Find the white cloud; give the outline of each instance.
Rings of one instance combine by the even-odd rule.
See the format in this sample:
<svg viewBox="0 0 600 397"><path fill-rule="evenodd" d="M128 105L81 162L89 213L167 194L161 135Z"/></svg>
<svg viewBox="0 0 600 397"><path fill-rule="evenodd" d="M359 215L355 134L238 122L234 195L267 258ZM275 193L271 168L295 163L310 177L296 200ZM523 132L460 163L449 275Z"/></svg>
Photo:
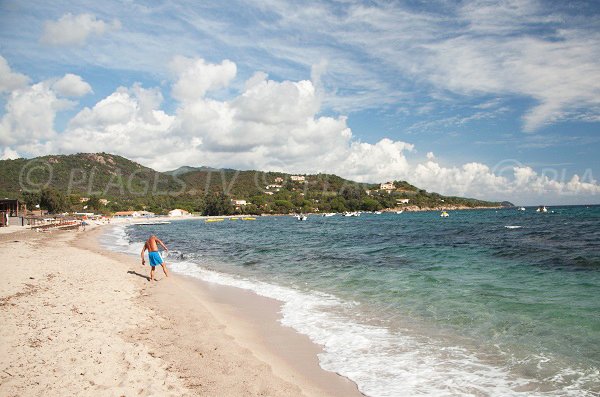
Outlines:
<svg viewBox="0 0 600 397"><path fill-rule="evenodd" d="M41 38L42 43L58 46L77 45L83 45L90 35L94 34L99 36L111 30L115 30L120 28L120 23L117 19L110 23L105 22L96 18L96 16L87 13L76 15L68 13L56 21L46 21L43 34Z"/></svg>
<svg viewBox="0 0 600 397"><path fill-rule="evenodd" d="M68 73L64 77L52 84L52 89L62 96L66 96L77 97L85 95L92 92L91 86L80 77L80 76Z"/></svg>
<svg viewBox="0 0 600 397"><path fill-rule="evenodd" d="M54 124L56 112L72 107L74 102L58 98L48 82L42 82L30 86L12 91L6 102L5 113L0 121L0 144L5 145L17 143L29 143L41 140L48 140L55 137Z"/></svg>
<svg viewBox="0 0 600 397"><path fill-rule="evenodd" d="M201 2L185 7L176 2L153 5L103 3L103 9L127 22L127 30L111 43L73 51L68 61L115 69L151 73L164 79L164 61L176 54L189 54L201 48L205 54L233 54L244 61L238 74L244 75L253 70L266 70L280 79L300 80L315 65L313 84L323 91L322 101L327 110L344 113L401 104L413 111L434 101L437 109L446 108L450 96L453 103L500 96L511 104L514 97L524 98L520 105L524 131L535 131L547 125L565 120L597 121L600 116L598 103L600 42L595 15L584 15L576 5L567 6L532 0L438 2L436 7L421 7L402 2L315 2L300 5L290 1L250 1L233 2L227 14ZM57 20L48 22L43 40L49 43L82 43L92 35L104 34L112 25L90 14L66 14ZM207 90L198 77L183 78L172 93L179 98L197 98ZM30 59L56 60L56 51L41 51L23 38L18 45L26 45ZM53 8L45 5L42 12Z"/></svg>
<svg viewBox="0 0 600 397"><path fill-rule="evenodd" d="M288 2L261 2L255 6L276 15L277 28L289 34L268 38L261 44L278 58L296 64L317 63L324 54L335 54L323 80L331 88L325 103L353 110L385 105L388 98L403 99L394 94L404 88L402 82L419 83L412 99L418 102L419 96L431 98L449 92L468 98L486 97L490 95L517 96L533 99L536 103L523 114L523 130L530 132L563 120L597 120L589 112L597 115L600 93L600 35L597 31L593 15L589 16L552 12L545 3L533 0L476 1L443 4L444 14L422 12L399 4L374 2L368 5L351 2L331 7L321 3L301 6ZM297 45L286 38L295 34L308 38ZM253 39L240 39L249 47ZM360 84L369 80L368 86ZM368 104L362 101L367 96Z"/></svg>
<svg viewBox="0 0 600 397"><path fill-rule="evenodd" d="M180 101L192 101L203 97L207 91L213 90L225 87L235 78L237 71L236 64L226 59L220 65L212 64L208 64L202 59L195 59L178 56L171 61L170 66L173 73L177 76L177 80L173 86L172 91L173 97Z"/></svg>
<svg viewBox="0 0 600 397"><path fill-rule="evenodd" d="M170 136L169 131L174 118L159 109L162 99L159 89L144 89L139 85L135 85L131 88L119 87L114 93L99 102L92 108L85 108L72 118L67 129L62 135L58 146L62 151L69 152L87 151L92 152L104 151L117 153L146 162L150 159L173 155L174 151L182 144L176 137Z"/></svg>
<svg viewBox="0 0 600 397"><path fill-rule="evenodd" d="M0 160L18 159L19 158L21 157L17 152L13 150L9 147L5 147L3 150L1 155L0 156Z"/></svg>
<svg viewBox="0 0 600 397"><path fill-rule="evenodd" d="M24 154L68 153L86 151L92 152L105 151L119 154L159 170L173 169L183 165L200 165L295 172L325 172L364 182L404 179L427 190L447 194L530 203L552 197L556 200L566 197L596 197L600 192L600 185L588 174L563 181L558 174L538 173L530 167L514 163L497 170L481 163L471 162L456 166L444 166L431 151L426 154L426 161L414 160L414 144L384 138L375 143L361 142L354 137L345 117L322 117L320 97L311 81L272 81L263 73L257 73L248 80L239 94L230 100L219 100L206 97L210 89L227 88L235 65L225 66L193 61L187 64L201 76L202 82L193 90L183 95L177 109L171 115L161 109L162 95L158 88L147 89L136 83L131 88L121 87L91 107L83 109L72 118L64 132L58 134L51 128L56 112L69 104L57 98L49 82L43 82L12 92L7 104L7 111L0 125L0 144L6 145L5 156L13 155L15 151ZM177 85L186 79L195 84L188 69L182 69L172 84ZM198 69L221 72L203 74Z"/></svg>
<svg viewBox="0 0 600 397"><path fill-rule="evenodd" d="M17 73L12 71L8 63L4 57L0 55L0 93L7 92L20 88L24 86L29 82L29 78L23 74Z"/></svg>

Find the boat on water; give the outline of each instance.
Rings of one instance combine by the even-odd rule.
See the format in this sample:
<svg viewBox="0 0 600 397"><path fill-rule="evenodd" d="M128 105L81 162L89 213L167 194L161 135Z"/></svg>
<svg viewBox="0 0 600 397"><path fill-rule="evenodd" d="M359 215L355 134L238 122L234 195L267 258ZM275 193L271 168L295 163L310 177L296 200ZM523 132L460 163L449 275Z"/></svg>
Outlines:
<svg viewBox="0 0 600 397"><path fill-rule="evenodd" d="M308 216L304 214L299 214L295 215L295 218L299 221L306 221L308 218Z"/></svg>
<svg viewBox="0 0 600 397"><path fill-rule="evenodd" d="M207 219L206 218L205 223L208 223L221 222L225 220L221 218L209 218L211 219Z"/></svg>
<svg viewBox="0 0 600 397"><path fill-rule="evenodd" d="M526 210L525 207L520 207L519 206L518 211L525 211Z"/></svg>
<svg viewBox="0 0 600 397"><path fill-rule="evenodd" d="M360 213L358 212L345 212L343 215L343 216L348 217L356 217L360 216Z"/></svg>
<svg viewBox="0 0 600 397"><path fill-rule="evenodd" d="M244 218L240 218L244 221L254 221L257 219L254 217L242 217Z"/></svg>
<svg viewBox="0 0 600 397"><path fill-rule="evenodd" d="M335 213L325 213L321 215L324 217L329 217L334 216L337 214Z"/></svg>
<svg viewBox="0 0 600 397"><path fill-rule="evenodd" d="M448 212L444 211L442 211L440 215L440 217L447 218L445 217L449 217L449 216Z"/></svg>
<svg viewBox="0 0 600 397"><path fill-rule="evenodd" d="M548 212L548 211L546 207L542 205L543 206L539 206L536 210L536 212L544 213Z"/></svg>
<svg viewBox="0 0 600 397"><path fill-rule="evenodd" d="M400 211L396 211L396 214L401 214L405 211L402 210L398 210Z"/></svg>
<svg viewBox="0 0 600 397"><path fill-rule="evenodd" d="M382 214L382 211L376 211L372 213L379 215Z"/></svg>

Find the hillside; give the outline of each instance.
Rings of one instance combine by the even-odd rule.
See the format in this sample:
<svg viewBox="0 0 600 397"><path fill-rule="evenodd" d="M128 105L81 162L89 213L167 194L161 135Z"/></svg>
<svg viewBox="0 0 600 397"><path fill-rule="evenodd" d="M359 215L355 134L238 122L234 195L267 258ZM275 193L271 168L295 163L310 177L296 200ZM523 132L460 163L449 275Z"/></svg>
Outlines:
<svg viewBox="0 0 600 397"><path fill-rule="evenodd" d="M178 188L172 177L165 175L120 156L103 153L85 153L73 155L58 155L38 157L33 159L0 160L0 194L12 195L20 191L38 191L44 187L57 189L67 194L78 193L111 197L135 195L146 196L151 189L174 190Z"/></svg>
<svg viewBox="0 0 600 397"><path fill-rule="evenodd" d="M175 207L211 215L235 213L339 212L357 210L373 211L389 208L421 209L448 208L499 207L499 203L456 197L448 197L425 191L404 181L396 181L382 190L380 184L361 184L331 174L295 175L275 172L243 171L205 167L181 167L173 171L161 173L120 156L104 153L83 153L72 155L56 155L28 159L6 160L0 161L0 196L21 198L31 206L39 203L42 193L57 200L60 210L82 210L86 207L103 212L112 212L122 210L144 209L161 214ZM247 201L235 203L233 199Z"/></svg>

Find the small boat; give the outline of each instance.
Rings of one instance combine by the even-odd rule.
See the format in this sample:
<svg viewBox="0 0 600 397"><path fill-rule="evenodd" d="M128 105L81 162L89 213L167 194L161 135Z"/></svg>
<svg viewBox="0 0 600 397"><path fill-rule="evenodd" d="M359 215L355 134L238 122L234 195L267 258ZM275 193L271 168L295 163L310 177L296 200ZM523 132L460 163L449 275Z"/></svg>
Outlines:
<svg viewBox="0 0 600 397"><path fill-rule="evenodd" d="M245 217L241 219L244 221L254 221L257 219L254 217Z"/></svg>
<svg viewBox="0 0 600 397"><path fill-rule="evenodd" d="M539 206L536 210L536 212L539 212L544 213L548 212L547 208L544 206Z"/></svg>
<svg viewBox="0 0 600 397"><path fill-rule="evenodd" d="M401 214L405 211L402 210L398 210L400 211L396 211L396 214Z"/></svg>
<svg viewBox="0 0 600 397"><path fill-rule="evenodd" d="M525 211L526 210L525 207L520 207L519 206L518 211Z"/></svg>
<svg viewBox="0 0 600 397"><path fill-rule="evenodd" d="M440 215L440 217L444 217L443 218L449 217L449 215L446 211L442 211Z"/></svg>
<svg viewBox="0 0 600 397"><path fill-rule="evenodd" d="M372 213L379 215L383 213L380 211L376 211Z"/></svg>
<svg viewBox="0 0 600 397"><path fill-rule="evenodd" d="M205 222L206 223L221 222L225 220L221 218L209 218L211 219L206 219Z"/></svg>
<svg viewBox="0 0 600 397"><path fill-rule="evenodd" d="M345 212L343 215L346 217L354 217L352 216L357 217L361 215L357 212Z"/></svg>
<svg viewBox="0 0 600 397"><path fill-rule="evenodd" d="M308 218L308 216L303 214L299 214L295 215L295 216L298 221L306 221Z"/></svg>
<svg viewBox="0 0 600 397"><path fill-rule="evenodd" d="M330 217L336 215L336 213L325 213L321 215L324 217Z"/></svg>

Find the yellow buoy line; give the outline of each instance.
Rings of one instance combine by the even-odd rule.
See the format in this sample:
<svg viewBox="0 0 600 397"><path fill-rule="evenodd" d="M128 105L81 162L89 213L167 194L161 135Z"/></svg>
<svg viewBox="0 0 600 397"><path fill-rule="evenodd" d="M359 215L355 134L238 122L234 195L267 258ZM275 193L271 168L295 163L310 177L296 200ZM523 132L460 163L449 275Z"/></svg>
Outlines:
<svg viewBox="0 0 600 397"><path fill-rule="evenodd" d="M257 219L254 217L243 217L241 218L228 218L232 221L235 221L240 219L244 221L253 221ZM210 223L221 222L225 220L224 218L211 218L205 220L205 223Z"/></svg>

